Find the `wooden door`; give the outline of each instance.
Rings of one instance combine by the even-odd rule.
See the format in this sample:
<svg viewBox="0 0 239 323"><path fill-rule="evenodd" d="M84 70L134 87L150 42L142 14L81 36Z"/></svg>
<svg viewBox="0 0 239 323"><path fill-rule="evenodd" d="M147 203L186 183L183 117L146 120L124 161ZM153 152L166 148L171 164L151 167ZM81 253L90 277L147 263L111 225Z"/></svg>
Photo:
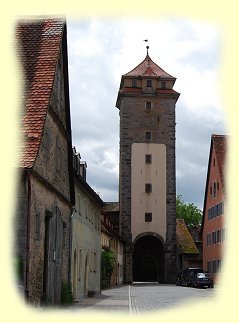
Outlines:
<svg viewBox="0 0 239 323"><path fill-rule="evenodd" d="M60 303L61 297L61 276L62 264L63 242L63 224L60 212L56 206L53 213L49 211L46 218L46 227L45 250L45 262L44 285L44 292L47 303L57 304Z"/></svg>

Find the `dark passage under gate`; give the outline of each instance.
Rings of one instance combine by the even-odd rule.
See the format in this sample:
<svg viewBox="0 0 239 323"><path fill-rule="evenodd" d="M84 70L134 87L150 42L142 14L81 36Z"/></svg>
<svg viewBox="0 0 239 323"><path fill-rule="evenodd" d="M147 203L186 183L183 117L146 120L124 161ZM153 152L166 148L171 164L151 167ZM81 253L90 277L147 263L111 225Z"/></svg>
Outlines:
<svg viewBox="0 0 239 323"><path fill-rule="evenodd" d="M155 282L164 283L164 254L163 245L161 241L157 237L148 235L142 237L137 240L134 246L133 257L133 282Z"/></svg>

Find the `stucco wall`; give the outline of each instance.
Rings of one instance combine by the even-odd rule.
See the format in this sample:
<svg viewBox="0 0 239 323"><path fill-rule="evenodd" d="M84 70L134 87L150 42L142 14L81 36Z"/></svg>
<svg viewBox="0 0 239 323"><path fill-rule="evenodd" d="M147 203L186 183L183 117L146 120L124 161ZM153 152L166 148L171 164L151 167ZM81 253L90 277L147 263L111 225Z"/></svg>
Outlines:
<svg viewBox="0 0 239 323"><path fill-rule="evenodd" d="M132 146L132 157L131 161L132 165L131 182L131 225L132 239L133 241L138 234L145 232L153 232L157 233L162 237L165 242L166 238L166 148L164 144L134 143ZM145 184L149 182L152 186L152 193L145 193ZM145 222L145 213L150 212L152 213L152 222ZM145 155L147 154L151 155L151 163L145 163Z"/></svg>
<svg viewBox="0 0 239 323"><path fill-rule="evenodd" d="M94 201L84 190L76 180L75 182L76 208L72 218L72 258L71 273L73 290L75 299L82 298L88 291L92 291L98 293L100 292L100 271L101 249L101 233L100 222L101 206Z"/></svg>

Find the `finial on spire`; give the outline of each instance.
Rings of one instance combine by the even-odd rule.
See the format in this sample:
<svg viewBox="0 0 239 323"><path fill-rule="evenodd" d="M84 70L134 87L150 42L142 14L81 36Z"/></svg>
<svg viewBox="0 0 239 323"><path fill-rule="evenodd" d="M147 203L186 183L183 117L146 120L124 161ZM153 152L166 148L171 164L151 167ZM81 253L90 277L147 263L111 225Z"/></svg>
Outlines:
<svg viewBox="0 0 239 323"><path fill-rule="evenodd" d="M147 52L147 56L148 54L148 52L149 46L146 46ZM142 41L147 42L148 42L148 39L145 39Z"/></svg>

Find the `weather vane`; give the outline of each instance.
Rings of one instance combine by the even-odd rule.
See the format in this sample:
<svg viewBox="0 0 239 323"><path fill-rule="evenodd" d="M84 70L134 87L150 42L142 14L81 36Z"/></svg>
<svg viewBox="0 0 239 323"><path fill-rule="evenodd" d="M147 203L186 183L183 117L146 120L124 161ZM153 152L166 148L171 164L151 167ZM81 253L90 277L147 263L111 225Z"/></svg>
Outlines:
<svg viewBox="0 0 239 323"><path fill-rule="evenodd" d="M147 52L147 56L148 54L148 52L149 46L146 46ZM148 39L145 39L142 41L147 42L148 42Z"/></svg>

